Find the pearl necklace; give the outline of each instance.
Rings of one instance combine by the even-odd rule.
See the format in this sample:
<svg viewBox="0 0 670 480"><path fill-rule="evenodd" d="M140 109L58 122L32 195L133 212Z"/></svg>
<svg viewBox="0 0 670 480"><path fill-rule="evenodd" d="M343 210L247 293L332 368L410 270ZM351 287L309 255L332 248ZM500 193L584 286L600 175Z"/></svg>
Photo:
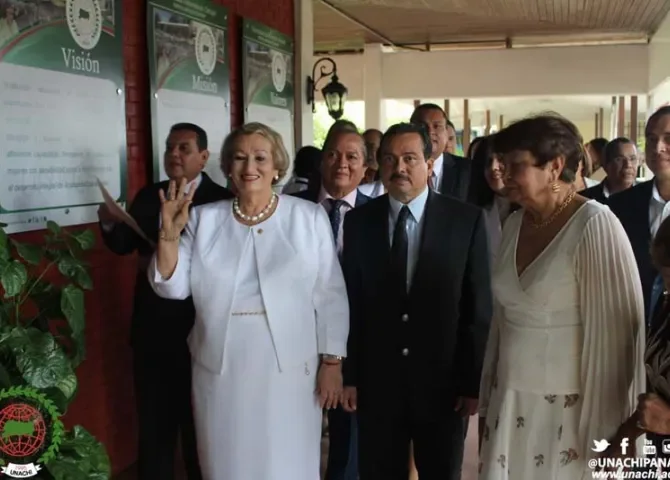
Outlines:
<svg viewBox="0 0 670 480"><path fill-rule="evenodd" d="M241 219L247 222L257 222L261 220L268 215L274 206L278 198L277 194L273 192L271 199L267 206L260 212L256 215L251 216L243 213L240 208L239 203L239 198L236 197L233 201L233 209L235 214Z"/></svg>

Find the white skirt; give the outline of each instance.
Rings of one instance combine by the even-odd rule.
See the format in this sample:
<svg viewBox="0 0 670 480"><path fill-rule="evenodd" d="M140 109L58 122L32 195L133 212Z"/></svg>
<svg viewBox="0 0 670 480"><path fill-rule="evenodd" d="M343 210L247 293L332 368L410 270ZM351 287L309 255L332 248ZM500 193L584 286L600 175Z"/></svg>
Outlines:
<svg viewBox="0 0 670 480"><path fill-rule="evenodd" d="M228 328L222 375L215 374L194 362L193 369L193 402L200 462L204 480L320 480L320 444L322 412L315 394L318 363L317 356L303 365L280 372L267 320L264 315L252 316L232 316Z"/></svg>

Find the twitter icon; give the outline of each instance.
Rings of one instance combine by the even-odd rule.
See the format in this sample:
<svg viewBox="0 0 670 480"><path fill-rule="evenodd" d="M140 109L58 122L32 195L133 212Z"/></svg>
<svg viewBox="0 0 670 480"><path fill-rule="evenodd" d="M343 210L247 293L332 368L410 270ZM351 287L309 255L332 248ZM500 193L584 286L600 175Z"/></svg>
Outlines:
<svg viewBox="0 0 670 480"><path fill-rule="evenodd" d="M604 452L610 445L610 443L605 439L601 439L603 440L593 440L594 445L595 446L591 449L596 452Z"/></svg>

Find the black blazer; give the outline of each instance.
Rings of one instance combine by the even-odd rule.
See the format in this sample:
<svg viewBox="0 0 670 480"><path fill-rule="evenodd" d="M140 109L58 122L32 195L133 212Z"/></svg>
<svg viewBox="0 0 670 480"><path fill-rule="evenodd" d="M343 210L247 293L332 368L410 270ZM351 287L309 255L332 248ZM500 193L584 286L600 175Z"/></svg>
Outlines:
<svg viewBox="0 0 670 480"><path fill-rule="evenodd" d="M145 269L139 268L135 287L133 316L131 331L131 342L134 348L147 351L160 352L170 352L184 347L186 339L194 323L195 311L191 298L184 300L170 300L159 297L150 286ZM165 181L143 187L136 196L129 210L130 214L150 240L157 242L159 233L160 199L158 191L167 188L169 182ZM120 256L138 252L140 265L145 267L154 252L154 248L150 245L125 224L118 224L109 233L101 228L103 240L110 250ZM229 190L213 182L209 176L203 172L201 182L194 195L193 206L209 203L234 197Z"/></svg>
<svg viewBox="0 0 670 480"><path fill-rule="evenodd" d="M440 188L440 193L444 195L449 195L463 201L467 201L468 197L468 191L470 182L471 168L471 161L466 158L444 152L443 157L442 176Z"/></svg>
<svg viewBox="0 0 670 480"><path fill-rule="evenodd" d="M319 190L306 190L298 192L291 194L293 196L316 203L318 204ZM357 191L356 200L354 207L355 208L359 207L365 204L371 200L371 197L365 195L359 191Z"/></svg>
<svg viewBox="0 0 670 480"><path fill-rule="evenodd" d="M603 182L598 183L598 184L588 188L578 193L587 198L595 200L602 204L606 204L608 199L604 194L604 186Z"/></svg>
<svg viewBox="0 0 670 480"><path fill-rule="evenodd" d="M426 203L417 265L410 292L397 295L389 282L389 263L390 247L388 195L383 195L348 213L344 223L343 267L350 305L350 331L347 357L344 367L345 385L358 386L360 406L368 398L381 408L396 397L397 391L408 388L404 382L409 382L413 397L427 408L429 403L436 408L451 408L448 403L458 396L478 398L480 378L492 311L492 298L487 235L483 210L431 191ZM408 349L409 355L403 355L403 349Z"/></svg>
<svg viewBox="0 0 670 480"><path fill-rule="evenodd" d="M651 241L649 209L653 188L653 179L636 185L624 191L614 194L607 199L606 204L620 220L627 234L633 249L639 271L643 290L645 307L645 319L649 315L651 291L657 272L651 263L650 247Z"/></svg>

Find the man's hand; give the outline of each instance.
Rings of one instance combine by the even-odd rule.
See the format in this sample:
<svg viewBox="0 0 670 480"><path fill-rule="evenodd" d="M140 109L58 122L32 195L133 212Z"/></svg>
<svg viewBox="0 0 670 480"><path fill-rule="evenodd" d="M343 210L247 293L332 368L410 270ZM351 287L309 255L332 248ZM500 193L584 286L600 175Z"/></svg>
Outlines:
<svg viewBox="0 0 670 480"><path fill-rule="evenodd" d="M461 397L457 397L455 407L455 411L460 412L464 417L468 417L474 415L478 412L478 398Z"/></svg>
<svg viewBox="0 0 670 480"><path fill-rule="evenodd" d="M343 392L341 403L344 410L351 413L355 412L357 408L357 391L356 387L346 386Z"/></svg>

